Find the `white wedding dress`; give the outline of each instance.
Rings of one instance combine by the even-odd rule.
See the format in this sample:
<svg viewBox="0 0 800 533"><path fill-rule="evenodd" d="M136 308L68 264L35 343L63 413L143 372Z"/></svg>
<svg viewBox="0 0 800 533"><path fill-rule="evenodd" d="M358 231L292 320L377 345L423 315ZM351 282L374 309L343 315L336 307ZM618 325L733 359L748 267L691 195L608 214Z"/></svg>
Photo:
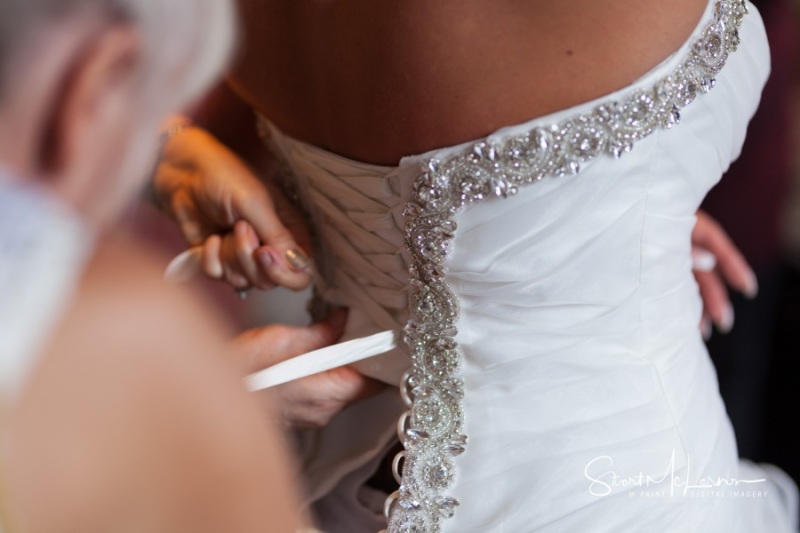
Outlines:
<svg viewBox="0 0 800 533"><path fill-rule="evenodd" d="M322 245L319 266L325 300L352 308L345 341L385 331L400 332L396 349L356 364L366 374L400 386L338 414L328 428L304 437L304 467L308 489L322 529L337 533L372 533L387 526L381 510L385 496L364 485L383 456L400 435L406 450L396 463L403 486L387 502L390 532L783 532L796 530L797 492L790 479L778 469L740 461L711 364L698 329L702 305L692 273L689 238L701 200L737 156L769 70L768 44L756 9L737 0L712 1L692 37L676 53L632 85L597 100L498 131L486 139L402 159L398 167L383 167L347 160L285 136L266 120L261 121L268 142L290 175L299 201L310 213ZM302 360L308 374L317 371L313 357Z"/></svg>

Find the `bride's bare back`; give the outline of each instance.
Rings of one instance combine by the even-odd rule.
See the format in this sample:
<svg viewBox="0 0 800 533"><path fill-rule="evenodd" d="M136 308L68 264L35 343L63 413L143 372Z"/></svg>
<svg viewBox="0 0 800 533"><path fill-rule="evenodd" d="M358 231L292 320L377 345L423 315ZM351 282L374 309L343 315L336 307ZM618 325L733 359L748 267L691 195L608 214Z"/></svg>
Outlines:
<svg viewBox="0 0 800 533"><path fill-rule="evenodd" d="M503 126L517 123L594 98L630 83L675 51L689 36L701 17L708 0L495 0L489 1L461 0L240 0L246 32L244 56L231 82L242 97L291 135L342 155L369 162L395 164L401 156L479 138Z"/></svg>

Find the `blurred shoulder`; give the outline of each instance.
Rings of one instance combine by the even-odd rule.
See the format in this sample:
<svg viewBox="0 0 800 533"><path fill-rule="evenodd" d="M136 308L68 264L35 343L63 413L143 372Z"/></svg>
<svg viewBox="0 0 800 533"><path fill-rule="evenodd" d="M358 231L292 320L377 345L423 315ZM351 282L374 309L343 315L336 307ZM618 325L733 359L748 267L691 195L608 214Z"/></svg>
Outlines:
<svg viewBox="0 0 800 533"><path fill-rule="evenodd" d="M40 524L34 531L103 531L123 513L133 524L148 523L163 526L148 531L220 531L233 516L252 524L264 524L266 510L255 501L279 488L285 492L290 476L282 442L264 421L264 415L246 392L239 373L226 359L226 329L199 296L164 285L161 279L163 261L136 241L121 237L101 243L58 330L52 337L13 412L10 428L11 481L25 518ZM278 500L291 510L292 490Z"/></svg>
<svg viewBox="0 0 800 533"><path fill-rule="evenodd" d="M144 326L156 329L190 327L199 334L221 337L230 333L230 329L223 317L212 312L210 303L197 292L163 282L163 271L167 261L161 254L135 238L121 234L108 237L101 241L94 256L88 265L72 309L71 314L95 313L97 322L109 326L115 325L140 330ZM132 317L136 318L134 322L127 321Z"/></svg>

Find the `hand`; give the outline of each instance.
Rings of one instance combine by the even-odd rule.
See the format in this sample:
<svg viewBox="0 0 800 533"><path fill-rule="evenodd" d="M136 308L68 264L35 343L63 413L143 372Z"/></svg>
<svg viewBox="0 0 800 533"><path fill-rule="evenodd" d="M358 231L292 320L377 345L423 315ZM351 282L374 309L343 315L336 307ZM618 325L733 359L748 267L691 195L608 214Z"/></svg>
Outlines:
<svg viewBox="0 0 800 533"><path fill-rule="evenodd" d="M734 315L726 287L726 283L749 298L754 298L758 291L757 279L749 264L721 226L703 210L697 210L697 222L692 233L692 252L695 264L694 273L704 304L704 309L701 327L704 338L708 339L711 335L712 323L716 325L720 332L727 333L733 328Z"/></svg>
<svg viewBox="0 0 800 533"><path fill-rule="evenodd" d="M350 367L341 367L278 386L274 389L285 423L296 429L309 429L323 427L338 413L350 405L375 395L385 388L384 384L364 376ZM346 311L338 310L325 320L306 327L295 327L280 325L272 325L244 332L233 341L235 352L247 372L252 373L293 357L335 343L341 335L346 317Z"/></svg>
<svg viewBox="0 0 800 533"><path fill-rule="evenodd" d="M262 182L242 160L207 132L199 128L189 127L170 139L164 148L154 181L154 191L160 203L177 221L186 240L193 246L203 245L203 269L211 278L224 279L236 288L243 289L253 286L266 289L278 284L298 291L309 285L308 260L303 249L310 250L308 233L301 216L276 188Z"/></svg>

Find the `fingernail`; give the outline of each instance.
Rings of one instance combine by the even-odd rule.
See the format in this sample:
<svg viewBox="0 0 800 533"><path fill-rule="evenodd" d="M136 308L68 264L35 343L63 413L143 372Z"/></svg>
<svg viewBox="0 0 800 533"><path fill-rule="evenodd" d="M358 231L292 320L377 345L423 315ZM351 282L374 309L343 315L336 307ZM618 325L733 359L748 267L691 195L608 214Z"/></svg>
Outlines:
<svg viewBox="0 0 800 533"><path fill-rule="evenodd" d="M298 248L291 248L285 252L285 257L291 268L296 271L301 272L307 270L310 264L309 258Z"/></svg>
<svg viewBox="0 0 800 533"><path fill-rule="evenodd" d="M700 327L702 336L705 342L709 341L712 335L713 331L712 326L710 320L704 318L701 322Z"/></svg>
<svg viewBox="0 0 800 533"><path fill-rule="evenodd" d="M275 262L273 255L269 250L261 250L256 253L256 258L262 268L266 270L270 268Z"/></svg>
<svg viewBox="0 0 800 533"><path fill-rule="evenodd" d="M703 250L693 253L692 258L692 268L697 271L708 272L712 271L716 266L716 257L708 251Z"/></svg>
<svg viewBox="0 0 800 533"><path fill-rule="evenodd" d="M753 299L757 297L759 289L757 279L754 273L750 273L747 281L745 285L744 293L745 297L749 299Z"/></svg>
<svg viewBox="0 0 800 533"><path fill-rule="evenodd" d="M732 330L734 323L734 313L733 308L728 304L723 311L722 316L718 324L718 328L720 332L724 334L728 333Z"/></svg>

